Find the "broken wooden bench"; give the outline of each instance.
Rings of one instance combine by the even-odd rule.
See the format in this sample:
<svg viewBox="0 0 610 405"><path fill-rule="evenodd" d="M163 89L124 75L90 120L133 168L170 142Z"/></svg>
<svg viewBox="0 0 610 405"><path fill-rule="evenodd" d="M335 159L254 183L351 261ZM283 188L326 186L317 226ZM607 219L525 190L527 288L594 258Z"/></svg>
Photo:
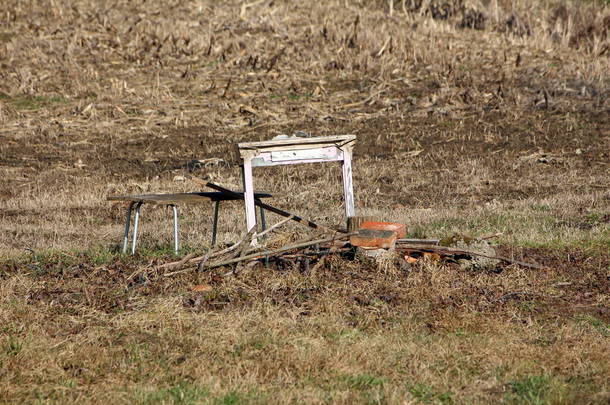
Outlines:
<svg viewBox="0 0 610 405"><path fill-rule="evenodd" d="M135 206L135 215L132 236L132 244L131 253L134 254L136 248L139 224L141 214L140 211L142 205L147 204L159 205L172 207L173 213L174 226L173 230L174 236L174 250L177 255L179 248L179 230L178 205L185 204L200 203L210 200L214 203L214 212L212 232L212 244L213 246L216 242L220 201L244 200L243 192L231 192L230 194L225 192L191 192L189 193L159 194L129 195L108 196L107 201L119 201L128 202L122 248L122 252L126 253L129 242L129 235L131 219L131 214ZM260 199L264 198L273 197L268 193L256 192L254 195L255 200L260 203ZM261 226L263 230L266 228L265 216L263 207L260 207Z"/></svg>

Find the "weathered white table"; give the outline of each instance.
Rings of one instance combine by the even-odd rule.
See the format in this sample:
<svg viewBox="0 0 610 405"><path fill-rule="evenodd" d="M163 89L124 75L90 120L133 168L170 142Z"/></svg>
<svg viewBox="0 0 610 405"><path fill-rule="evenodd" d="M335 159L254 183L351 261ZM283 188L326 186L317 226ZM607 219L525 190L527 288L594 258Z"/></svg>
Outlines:
<svg viewBox="0 0 610 405"><path fill-rule="evenodd" d="M339 135L324 137L298 138L294 137L283 139L276 139L267 141L239 143L238 147L240 155L243 160L243 172L244 194L247 228L248 232L256 226L256 217L252 168L259 167L306 163L320 163L338 161L342 162L343 187L346 217L355 216L352 177L352 150L356 140L356 135Z"/></svg>

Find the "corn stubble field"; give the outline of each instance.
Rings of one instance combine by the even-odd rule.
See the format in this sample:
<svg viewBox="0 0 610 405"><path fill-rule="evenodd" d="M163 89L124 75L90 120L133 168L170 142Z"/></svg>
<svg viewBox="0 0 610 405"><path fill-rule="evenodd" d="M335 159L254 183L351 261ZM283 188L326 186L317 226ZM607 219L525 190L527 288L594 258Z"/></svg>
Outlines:
<svg viewBox="0 0 610 405"><path fill-rule="evenodd" d="M610 113L610 10L607 1L338 1L61 1L3 0L0 9L0 403L443 403L607 403L610 399ZM239 189L241 180L235 142L266 139L299 130L315 135L356 134L354 181L358 213L406 223L413 237L445 237L457 233L480 236L502 233L493 240L502 255L545 265L543 271L508 265L466 270L452 264L419 262L406 269L332 257L313 271L259 266L226 278L227 268L167 277L131 277L141 266L171 261L170 211L145 207L141 243L136 257L119 254L124 206L105 202L108 194L199 190L188 174ZM256 188L275 193L269 202L327 225L344 225L338 166L306 165L257 170ZM182 254L209 250L211 204L182 207ZM226 203L221 214L221 244L236 242L245 228L241 203ZM287 224L267 242L278 245L313 235L307 228ZM211 292L193 292L197 284L211 285Z"/></svg>

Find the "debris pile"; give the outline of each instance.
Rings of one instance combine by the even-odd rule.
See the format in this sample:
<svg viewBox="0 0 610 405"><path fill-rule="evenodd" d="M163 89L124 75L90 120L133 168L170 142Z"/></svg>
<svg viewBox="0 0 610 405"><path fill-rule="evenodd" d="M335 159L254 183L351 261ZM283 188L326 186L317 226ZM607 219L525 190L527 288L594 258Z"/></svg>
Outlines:
<svg viewBox="0 0 610 405"><path fill-rule="evenodd" d="M299 266L305 271L321 266L328 255L339 255L346 259L365 258L376 261L379 267L386 267L391 262L398 262L399 267L407 267L421 260L452 262L457 263L464 268L494 268L500 261L533 268L542 268L542 266L499 256L487 240L498 235L475 239L461 235L456 235L443 239L407 239L407 226L401 223L377 221L373 218L354 216L353 196L351 178L351 147L355 141L355 135L312 138L307 133L298 132L290 136L282 135L270 141L238 144L244 163L244 185L248 192L237 192L224 187L189 176L194 181L228 197L246 200L247 231L237 243L220 249L213 249L202 255L190 254L180 260L145 269L167 277L196 270L201 272L220 267L232 268L226 275L236 274L245 268L250 268L260 263L267 267L272 266L278 269ZM325 226L262 202L254 195L251 170L255 162L261 166L303 163L322 162L341 161L343 166L343 185L348 228ZM295 221L317 232L315 237L278 246L264 243L264 236L275 231L288 221ZM268 229L257 234L255 207L281 215L284 219Z"/></svg>
<svg viewBox="0 0 610 405"><path fill-rule="evenodd" d="M236 243L222 249L212 250L203 255L191 254L177 261L156 266L155 270L167 277L192 271L203 271L224 266L231 269L224 275L233 275L259 264L277 269L298 268L305 272L316 269L323 265L328 255L339 255L345 259L352 260L359 257L374 260L381 267L386 266L388 260L395 261L397 257L400 267L404 268L421 260L457 263L464 268L494 268L500 261L532 268L542 268L539 264L527 263L497 255L495 250L486 240L499 235L475 239L461 235L456 235L443 239L406 239L407 229L405 224L367 220L359 222L356 230L343 229L333 230L328 227L322 227L326 235L271 248L264 244L255 246L251 243L256 240L261 241L264 236L275 231L294 217L288 217L263 232L257 233L253 231L248 232Z"/></svg>

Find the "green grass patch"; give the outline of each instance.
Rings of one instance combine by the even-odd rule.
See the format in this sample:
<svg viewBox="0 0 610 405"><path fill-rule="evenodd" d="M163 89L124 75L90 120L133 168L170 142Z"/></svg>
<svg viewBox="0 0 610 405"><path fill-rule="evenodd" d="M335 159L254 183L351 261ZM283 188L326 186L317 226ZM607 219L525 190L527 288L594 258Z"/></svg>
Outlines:
<svg viewBox="0 0 610 405"><path fill-rule="evenodd" d="M144 115L142 111L134 108L130 109L126 109L125 111L126 115L131 116L140 116Z"/></svg>
<svg viewBox="0 0 610 405"><path fill-rule="evenodd" d="M516 306L522 311L530 313L533 313L541 311L544 309L545 305L544 303L539 301L533 300L528 300L524 301L518 302Z"/></svg>
<svg viewBox="0 0 610 405"><path fill-rule="evenodd" d="M407 388L409 393L413 396L417 403L432 404L454 404L452 392L440 392L432 387L421 383L416 384L410 385Z"/></svg>
<svg viewBox="0 0 610 405"><path fill-rule="evenodd" d="M509 382L507 385L510 391L504 399L509 403L522 404L541 405L550 403L551 385L551 378L546 375L530 375Z"/></svg>
<svg viewBox="0 0 610 405"><path fill-rule="evenodd" d="M21 352L23 348L23 342L13 337L9 337L8 341L3 345L3 352L8 356L15 356Z"/></svg>
<svg viewBox="0 0 610 405"><path fill-rule="evenodd" d="M423 226L417 225L414 226L410 228L408 228L409 230L407 237L408 238L424 239L427 238L427 228Z"/></svg>
<svg viewBox="0 0 610 405"><path fill-rule="evenodd" d="M522 239L515 240L513 244L520 246L532 248L540 248L559 251L559 250L572 249L576 249L581 250L591 255L606 255L610 249L610 229L599 232L590 232L590 236L586 236L570 238L566 238L558 237L544 240Z"/></svg>
<svg viewBox="0 0 610 405"><path fill-rule="evenodd" d="M357 328L352 328L348 329L344 329L334 332L328 333L328 339L337 342L349 342L356 341L361 339L366 338L366 333Z"/></svg>
<svg viewBox="0 0 610 405"><path fill-rule="evenodd" d="M602 320L590 315L582 315L584 316L579 316L574 319L578 322L589 325L599 332L602 336L606 337L610 337L610 325Z"/></svg>
<svg viewBox="0 0 610 405"><path fill-rule="evenodd" d="M236 358L244 356L255 355L270 349L277 345L279 343L271 336L265 332L261 332L261 334L255 336L241 343L236 344L232 349L231 354ZM216 295L212 292L211 296L213 297Z"/></svg>
<svg viewBox="0 0 610 405"><path fill-rule="evenodd" d="M268 403L268 399L257 391L253 390L246 392L231 390L227 392L217 394L213 394L208 387L197 385L186 381L182 381L177 384L155 389L137 389L132 402L143 405L164 404L189 405L201 404L210 405L233 405L259 403L261 404Z"/></svg>
<svg viewBox="0 0 610 405"><path fill-rule="evenodd" d="M11 32L0 32L0 42L10 42L16 35L15 33Z"/></svg>
<svg viewBox="0 0 610 405"><path fill-rule="evenodd" d="M256 391L253 390L248 392L230 391L226 394L222 394L212 399L209 403L213 405L236 405L240 404L261 403L268 403L268 400L262 395Z"/></svg>
<svg viewBox="0 0 610 405"><path fill-rule="evenodd" d="M491 242L534 248L540 248L554 250L577 249L593 255L606 254L610 248L610 224L608 224L608 215L602 212L591 213L577 221L566 221L562 214L554 211L547 205L537 205L523 210L511 210L500 213L490 212L482 212L476 215L466 213L462 216L449 216L413 226L410 230L409 237L416 238L426 238L431 237L443 239L458 234L473 238L500 233L500 237Z"/></svg>
<svg viewBox="0 0 610 405"><path fill-rule="evenodd" d="M173 261L188 254L195 252L206 253L199 247L185 245L180 248L178 256L174 255L173 241L168 244L160 244L149 246L144 244L138 245L135 255L131 255L131 245L128 246L128 252L123 255L121 245L107 245L95 246L85 250L78 250L62 251L53 249L37 250L28 250L17 256L0 257L0 275L4 273L25 272L35 272L38 276L64 270L74 266L90 264L97 266L110 264L119 260L126 264L137 264L146 262L152 259L160 259L168 261Z"/></svg>
<svg viewBox="0 0 610 405"><path fill-rule="evenodd" d="M65 104L69 103L69 100L61 96L39 96L21 95L16 97L0 96L0 99L5 101L14 108L18 110L34 110L39 109L45 107L49 107L60 104Z"/></svg>
<svg viewBox="0 0 610 405"><path fill-rule="evenodd" d="M357 374L359 375L349 376L345 377L345 381L351 389L362 390L369 390L378 387L382 386L389 381L384 377L380 377L369 374Z"/></svg>
<svg viewBox="0 0 610 405"><path fill-rule="evenodd" d="M535 204L531 206L531 208L532 210L538 212L549 212L552 210L550 206L546 204Z"/></svg>
<svg viewBox="0 0 610 405"><path fill-rule="evenodd" d="M206 387L201 387L188 382L181 382L175 385L150 391L138 390L135 396L135 402L142 405L163 404L178 404L182 405L199 404L205 399L209 397L210 393Z"/></svg>

